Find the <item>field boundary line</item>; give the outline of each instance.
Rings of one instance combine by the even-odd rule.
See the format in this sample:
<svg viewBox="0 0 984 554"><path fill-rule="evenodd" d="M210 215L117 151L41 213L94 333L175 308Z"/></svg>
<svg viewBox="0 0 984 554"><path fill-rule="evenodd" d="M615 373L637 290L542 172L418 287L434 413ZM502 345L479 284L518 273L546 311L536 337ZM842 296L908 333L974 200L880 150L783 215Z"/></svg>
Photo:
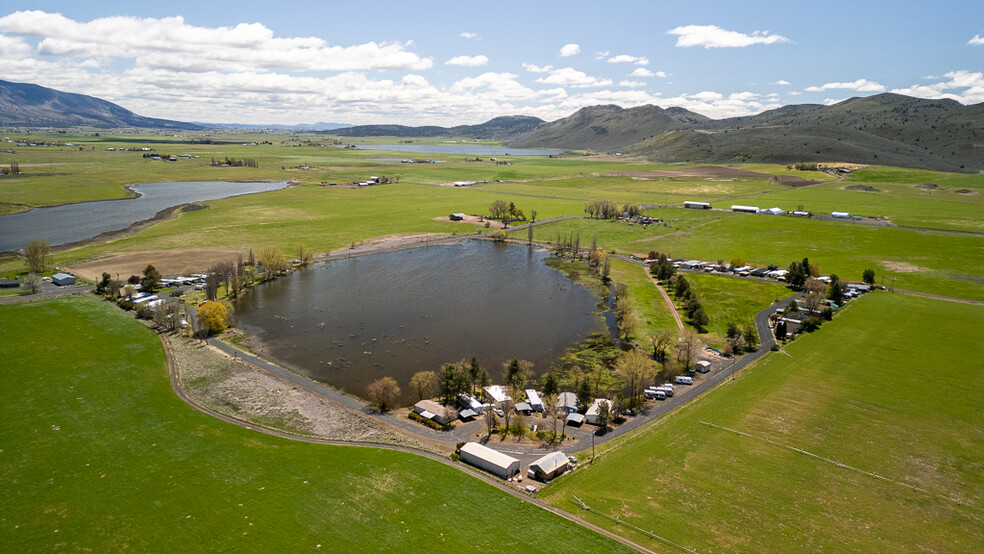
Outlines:
<svg viewBox="0 0 984 554"><path fill-rule="evenodd" d="M658 540L672 547L685 552L696 554L697 550L688 548L656 534L652 531L648 531L635 525L622 520L619 516L612 516L603 512L595 510L589 506L581 499L573 495L574 500L573 502L579 505L583 510L592 512L607 518L619 525L624 525L632 528L648 536L653 539Z"/></svg>
<svg viewBox="0 0 984 554"><path fill-rule="evenodd" d="M984 509L958 498L936 493L920 487L891 479L887 477L812 453L808 451L767 438L758 437L748 433L715 424L710 422L700 421L703 425L760 441L802 454L836 466L869 476L873 478L924 494L928 496L954 503L984 513Z"/></svg>

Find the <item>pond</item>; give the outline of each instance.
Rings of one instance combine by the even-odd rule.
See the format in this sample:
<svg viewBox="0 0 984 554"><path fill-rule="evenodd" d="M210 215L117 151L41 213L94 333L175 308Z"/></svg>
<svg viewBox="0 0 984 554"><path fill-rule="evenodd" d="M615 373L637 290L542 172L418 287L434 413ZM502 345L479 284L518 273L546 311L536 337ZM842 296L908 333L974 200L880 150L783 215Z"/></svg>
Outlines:
<svg viewBox="0 0 984 554"><path fill-rule="evenodd" d="M545 156L562 154L562 150L529 149L507 148L465 143L463 144L356 144L356 149L420 153L462 154L480 156Z"/></svg>
<svg viewBox="0 0 984 554"><path fill-rule="evenodd" d="M137 198L77 203L51 207L35 208L30 211L0 216L0 252L15 250L25 247L28 242L35 239L47 239L53 246L92 238L106 232L124 229L136 223L153 217L162 210L186 203L206 201L235 196L281 189L287 186L287 182L236 182L214 181L188 181L184 182L161 182L136 184L129 188L141 195Z"/></svg>
<svg viewBox="0 0 984 554"><path fill-rule="evenodd" d="M543 262L549 252L513 245L499 245L484 241L470 241L339 260L305 269L255 288L235 303L236 325L247 333L254 348L294 371L359 396L370 382L387 375L395 378L402 389L404 403L415 401L408 382L416 371L439 370L442 364L476 357L488 370L493 381L501 384L502 364L514 358L532 360L534 373L543 374L560 355L592 333L607 331L605 319L598 313L599 298Z"/></svg>

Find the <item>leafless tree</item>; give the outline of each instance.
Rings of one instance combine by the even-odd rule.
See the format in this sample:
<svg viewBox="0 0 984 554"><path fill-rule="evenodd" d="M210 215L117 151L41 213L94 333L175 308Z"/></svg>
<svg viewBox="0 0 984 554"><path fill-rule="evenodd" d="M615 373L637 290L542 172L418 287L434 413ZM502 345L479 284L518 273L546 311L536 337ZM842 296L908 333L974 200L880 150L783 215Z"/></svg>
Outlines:
<svg viewBox="0 0 984 554"><path fill-rule="evenodd" d="M684 369L690 368L693 360L697 358L703 345L696 330L692 328L687 327L682 334L677 345L677 360L684 364Z"/></svg>
<svg viewBox="0 0 984 554"><path fill-rule="evenodd" d="M38 273L43 273L47 268L48 260L50 253L50 244L48 240L44 239L36 239L29 241L25 249L25 257L28 266L29 272Z"/></svg>
<svg viewBox="0 0 984 554"><path fill-rule="evenodd" d="M633 408L641 403L642 394L645 387L652 383L655 372L654 362L640 350L631 350L620 357L616 366L616 371L624 380L629 393L628 407Z"/></svg>
<svg viewBox="0 0 984 554"><path fill-rule="evenodd" d="M366 389L367 396L371 403L377 406L380 411L385 411L394 406L398 400L401 393L400 389L395 379L391 377L384 377L369 384Z"/></svg>

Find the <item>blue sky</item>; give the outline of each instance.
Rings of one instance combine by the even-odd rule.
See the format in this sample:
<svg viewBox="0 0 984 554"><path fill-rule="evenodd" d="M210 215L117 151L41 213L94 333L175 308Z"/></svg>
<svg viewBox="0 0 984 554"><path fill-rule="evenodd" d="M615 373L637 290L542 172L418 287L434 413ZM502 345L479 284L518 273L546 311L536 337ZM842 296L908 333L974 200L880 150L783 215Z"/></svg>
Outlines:
<svg viewBox="0 0 984 554"><path fill-rule="evenodd" d="M312 122L434 124L478 123L499 115L526 114L553 120L595 104L681 106L715 118L752 114L789 104L831 103L855 96L894 92L929 98L951 98L967 104L984 102L984 2L977 0L932 2L830 2L820 3L729 1L691 2L620 2L609 8L598 2L502 2L475 4L456 2L176 2L159 3L6 1L0 9L0 78L99 96L144 115L184 120L259 124Z"/></svg>

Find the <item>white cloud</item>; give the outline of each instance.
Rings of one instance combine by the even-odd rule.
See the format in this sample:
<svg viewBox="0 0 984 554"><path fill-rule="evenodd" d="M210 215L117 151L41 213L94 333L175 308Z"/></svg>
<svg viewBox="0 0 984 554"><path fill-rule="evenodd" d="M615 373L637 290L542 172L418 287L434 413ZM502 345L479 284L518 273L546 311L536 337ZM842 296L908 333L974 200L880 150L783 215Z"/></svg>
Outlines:
<svg viewBox="0 0 984 554"><path fill-rule="evenodd" d="M610 58L607 61L610 63L631 63L643 66L648 65L649 61L646 57L638 57L625 54L621 54Z"/></svg>
<svg viewBox="0 0 984 554"><path fill-rule="evenodd" d="M979 46L984 45L984 38L979 34L977 34L967 42L968 45L975 46Z"/></svg>
<svg viewBox="0 0 984 554"><path fill-rule="evenodd" d="M860 92L880 92L885 90L884 86L876 82L869 81L866 79L859 79L852 82L833 82L818 86L807 87L805 90L809 92L819 92L834 89L839 89L854 90Z"/></svg>
<svg viewBox="0 0 984 554"><path fill-rule="evenodd" d="M597 60L601 60L606 58L610 55L610 51L596 51L594 54L594 59Z"/></svg>
<svg viewBox="0 0 984 554"><path fill-rule="evenodd" d="M984 73L965 70L947 72L943 77L949 80L926 85L913 85L909 87L894 89L890 92L917 97L934 99L941 98L949 98L965 104L972 104L984 102Z"/></svg>
<svg viewBox="0 0 984 554"><path fill-rule="evenodd" d="M620 86L634 88L645 87L646 83L641 81L623 80L618 83Z"/></svg>
<svg viewBox="0 0 984 554"><path fill-rule="evenodd" d="M529 72L540 73L546 73L554 70L554 67L550 65L543 66L539 66L532 64L527 63L523 62L522 66L525 70Z"/></svg>
<svg viewBox="0 0 984 554"><path fill-rule="evenodd" d="M411 43L389 42L371 42L350 46L331 45L318 37L275 37L273 31L259 23L239 24L234 27L199 27L186 24L181 16L157 19L115 16L79 22L59 14L40 11L18 11L0 18L0 32L41 38L36 50L40 55L66 57L135 59L136 64L151 67L173 68L189 71L207 71L217 66L232 71L247 71L255 69L284 69L289 71L410 70L427 70L434 64L430 58L424 58L406 49Z"/></svg>
<svg viewBox="0 0 984 554"><path fill-rule="evenodd" d="M653 72L647 69L642 67L638 67L628 74L628 76L633 77L652 77L654 76L662 78L666 78L667 74L662 71Z"/></svg>
<svg viewBox="0 0 984 554"><path fill-rule="evenodd" d="M668 31L667 34L677 35L676 47L683 47L702 46L706 48L744 47L756 44L770 44L786 42L792 42L787 38L781 35L771 34L767 31L754 31L751 35L727 30L715 25L689 25L677 27Z"/></svg>
<svg viewBox="0 0 984 554"><path fill-rule="evenodd" d="M791 83L785 80L779 80L774 82L770 83L772 85L787 86L791 85Z"/></svg>
<svg viewBox="0 0 984 554"><path fill-rule="evenodd" d="M563 46L560 50L560 57L569 57L580 53L580 46L575 43L570 43Z"/></svg>
<svg viewBox="0 0 984 554"><path fill-rule="evenodd" d="M475 33L465 31L467 32L463 32L458 35L462 38L469 39L475 39L479 36Z"/></svg>
<svg viewBox="0 0 984 554"><path fill-rule="evenodd" d="M830 98L825 98L822 103L827 106L831 106L842 102L846 100L845 98L838 99Z"/></svg>
<svg viewBox="0 0 984 554"><path fill-rule="evenodd" d="M569 86L579 88L609 86L614 82L610 79L601 79L587 75L583 72L582 72L569 67L552 70L548 76L536 79L536 82L565 86Z"/></svg>
<svg viewBox="0 0 984 554"><path fill-rule="evenodd" d="M486 65L488 62L488 58L483 55L471 56L461 55L450 59L444 63L447 65L453 65L474 67Z"/></svg>

